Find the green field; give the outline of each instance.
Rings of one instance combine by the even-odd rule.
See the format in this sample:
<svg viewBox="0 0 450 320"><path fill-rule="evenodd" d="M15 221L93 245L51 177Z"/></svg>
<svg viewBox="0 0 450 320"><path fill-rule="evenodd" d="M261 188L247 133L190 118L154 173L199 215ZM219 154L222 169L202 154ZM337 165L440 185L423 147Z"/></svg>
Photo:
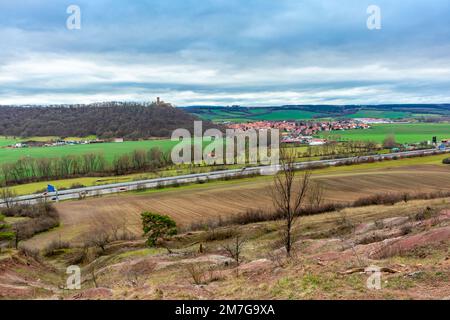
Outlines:
<svg viewBox="0 0 450 320"><path fill-rule="evenodd" d="M323 133L321 137L339 137L344 140L365 141L372 141L382 143L385 138L390 135L394 135L398 143L416 143L424 141L431 141L433 136L437 136L438 140L450 138L450 123L418 123L416 124L385 124L373 125L371 129L363 130L335 131L328 133Z"/></svg>
<svg viewBox="0 0 450 320"><path fill-rule="evenodd" d="M205 120L209 120L215 122L247 122L259 120L271 120L275 121L290 120L310 120L316 118L337 118L341 116L339 113L330 113L325 110L314 110L288 109L286 108L276 109L268 107L241 108L240 109L232 108L228 110L225 108L212 108L206 108L194 114ZM367 108L358 110L357 112L344 116L347 118L370 118L393 119L399 119L412 117L416 116L410 112L383 110L378 110Z"/></svg>
<svg viewBox="0 0 450 320"><path fill-rule="evenodd" d="M36 158L58 158L69 155L80 155L92 153L103 154L107 162L110 162L117 156L132 152L136 150L143 150L147 151L154 147L158 147L163 151L168 152L180 142L168 139L133 141L127 141L120 143L116 143L112 142L108 143L100 143L46 147L10 148L5 147L21 140L13 140L0 137L0 165L4 163L11 163L25 157ZM204 147L210 143L206 138L202 141ZM41 137L42 141L48 141L45 137Z"/></svg>
<svg viewBox="0 0 450 320"><path fill-rule="evenodd" d="M298 110L281 110L279 111L274 111L267 114L263 114L257 113L253 116L252 115L252 119L257 120L270 120L274 121L291 120L308 120L313 119L313 117L318 115L318 113L311 112Z"/></svg>
<svg viewBox="0 0 450 320"><path fill-rule="evenodd" d="M150 150L153 147L158 147L165 151L169 150L178 143L168 139L164 140L129 141L121 143L104 143L80 145L72 145L53 147L34 147L17 149L1 148L14 142L3 138L0 141L0 163L9 163L14 162L23 157L42 158L56 158L68 155L78 155L90 153L103 153L107 161L112 161L115 156L131 152L138 149Z"/></svg>
<svg viewBox="0 0 450 320"><path fill-rule="evenodd" d="M17 143L19 140L7 137L4 137L0 136L0 148Z"/></svg>
<svg viewBox="0 0 450 320"><path fill-rule="evenodd" d="M406 112L384 111L370 110L366 110L364 109L348 116L348 118L371 118L392 119L400 119L409 117L411 114Z"/></svg>
<svg viewBox="0 0 450 320"><path fill-rule="evenodd" d="M321 115L320 113L312 112L308 111L287 109L273 110L269 108L261 107L253 108L242 110L243 111L218 109L210 108L207 113L196 114L201 118L205 120L209 120L215 122L248 122L262 120L282 121L283 120L309 120Z"/></svg>

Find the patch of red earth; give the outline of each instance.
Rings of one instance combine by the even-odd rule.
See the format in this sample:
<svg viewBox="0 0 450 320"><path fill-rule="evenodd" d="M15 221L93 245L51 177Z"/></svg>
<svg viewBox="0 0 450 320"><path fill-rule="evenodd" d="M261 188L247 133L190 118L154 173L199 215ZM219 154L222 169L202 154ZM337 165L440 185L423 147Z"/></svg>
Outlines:
<svg viewBox="0 0 450 320"><path fill-rule="evenodd" d="M131 262L122 266L120 269L120 273L124 274L131 273L148 273L154 271L157 265L157 262L147 259L139 259L139 260Z"/></svg>
<svg viewBox="0 0 450 320"><path fill-rule="evenodd" d="M0 298L15 299L24 298L28 298L33 296L34 291L31 287L14 285L8 284L0 283ZM2 281L1 278L0 281Z"/></svg>
<svg viewBox="0 0 450 320"><path fill-rule="evenodd" d="M76 294L77 295L72 296L72 299L77 300L94 300L107 299L112 297L113 296L113 292L111 289L107 288L92 288L84 291Z"/></svg>
<svg viewBox="0 0 450 320"><path fill-rule="evenodd" d="M169 285L159 286L158 289L162 294L165 299L192 299L205 300L214 299L216 290L214 290L215 285L216 284L212 283L207 286L203 285L194 285L190 284L182 285Z"/></svg>
<svg viewBox="0 0 450 320"><path fill-rule="evenodd" d="M321 253L312 256L312 259L313 258L319 261L325 262L329 262L339 260L344 260L348 261L352 260L356 258L354 252L350 250L345 250L347 251L333 251Z"/></svg>
<svg viewBox="0 0 450 320"><path fill-rule="evenodd" d="M418 234L407 236L396 239L392 239L380 247L380 249L373 252L369 254L369 258L376 259L381 259L397 255L406 252L415 248L424 246L428 245L437 244L450 240L450 226L446 226L444 227L436 228L429 231L423 232Z"/></svg>
<svg viewBox="0 0 450 320"><path fill-rule="evenodd" d="M130 282L139 281L136 279L144 275L163 270L173 268L186 268L187 265L192 265L219 267L225 267L233 265L234 261L230 258L220 255L209 254L197 256L188 256L178 255L174 255L168 256L152 256L141 258L134 260L128 260L99 269L96 273L96 277L102 277L101 281L104 286L114 286L118 284L118 282L126 284ZM116 282L110 280L118 277L124 281L115 280Z"/></svg>
<svg viewBox="0 0 450 320"><path fill-rule="evenodd" d="M366 234L360 235L351 240L352 243L364 245L365 244L369 244L382 241L382 240L396 238L400 237L404 235L404 231L402 229L398 228L394 228L390 229L387 229L375 230Z"/></svg>
<svg viewBox="0 0 450 320"><path fill-rule="evenodd" d="M437 299L437 296L438 297L443 300L450 300L450 287L447 283L443 283L438 286L440 287L426 288L423 292L420 298L423 299Z"/></svg>
<svg viewBox="0 0 450 320"><path fill-rule="evenodd" d="M450 210L443 210L438 216L421 221L416 222L412 225L415 227L418 226L431 227L440 223L450 220Z"/></svg>
<svg viewBox="0 0 450 320"><path fill-rule="evenodd" d="M315 254L318 252L339 250L339 248L342 248L343 242L339 239L306 239L296 242L294 245L295 247L299 247L301 252L307 254Z"/></svg>
<svg viewBox="0 0 450 320"><path fill-rule="evenodd" d="M54 286L46 284L40 281L36 281L36 274L44 269L48 272L52 272L52 270L47 266L42 265L38 262L23 255L19 254L7 257L0 260L0 298L22 299L33 298L35 293L36 289L42 289L48 291L48 295L51 295L58 290ZM19 274L18 270L22 270ZM42 290L41 290L40 294L42 294Z"/></svg>
<svg viewBox="0 0 450 320"><path fill-rule="evenodd" d="M275 267L275 263L267 259L258 259L260 260L255 260L245 264L242 264L239 268L239 273L242 274L250 276L263 274L267 272L272 271Z"/></svg>
<svg viewBox="0 0 450 320"><path fill-rule="evenodd" d="M388 218L380 220L379 221L379 225L383 228L389 228L397 226L404 225L409 219L409 217L391 217L393 218ZM358 225L355 229L355 232L357 235L366 233L373 230L378 229L377 224L374 222L370 222L368 223L362 223Z"/></svg>
<svg viewBox="0 0 450 320"><path fill-rule="evenodd" d="M404 231L401 226L407 226L408 217L396 217L380 220L380 229L376 229L376 224L372 222L360 224L356 229L356 237L352 239L342 242L341 248L339 248L339 240L331 239L307 240L303 242L309 244L303 252L314 254L313 257L322 261L345 260L355 258L355 253L360 256L372 259L378 259L390 257L412 249L418 247L429 245L437 244L443 241L450 240L450 226L446 226L434 229L414 235L404 236ZM410 227L432 227L446 221L450 220L450 210L444 210L437 216L426 220L413 223ZM352 243L357 244L352 249ZM345 250L341 249L345 246ZM323 253L316 253L321 251Z"/></svg>

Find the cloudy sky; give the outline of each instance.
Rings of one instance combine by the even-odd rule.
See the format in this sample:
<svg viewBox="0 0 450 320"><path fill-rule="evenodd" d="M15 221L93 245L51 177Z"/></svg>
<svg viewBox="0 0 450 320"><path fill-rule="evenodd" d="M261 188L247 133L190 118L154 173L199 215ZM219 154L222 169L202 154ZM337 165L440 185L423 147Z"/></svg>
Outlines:
<svg viewBox="0 0 450 320"><path fill-rule="evenodd" d="M418 0L305 0L69 0L0 0L0 104L84 103L110 100L147 101L159 96L180 106L203 105L357 104L400 103L450 103L450 0ZM73 4L81 8L81 30L70 30L66 28L67 7ZM366 23L368 18L367 7L372 4L380 6L382 30L369 30Z"/></svg>

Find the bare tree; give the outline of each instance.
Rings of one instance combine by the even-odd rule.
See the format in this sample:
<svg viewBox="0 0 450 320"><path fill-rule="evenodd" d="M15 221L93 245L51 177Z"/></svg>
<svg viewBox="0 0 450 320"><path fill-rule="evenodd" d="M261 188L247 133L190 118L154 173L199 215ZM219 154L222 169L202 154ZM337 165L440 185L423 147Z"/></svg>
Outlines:
<svg viewBox="0 0 450 320"><path fill-rule="evenodd" d="M388 149L393 148L397 145L396 141L395 136L391 134L386 137L383 142L383 147Z"/></svg>
<svg viewBox="0 0 450 320"><path fill-rule="evenodd" d="M295 166L295 151L284 148L280 150L280 171L274 178L274 183L272 189L272 197L275 207L282 215L284 222L283 242L286 249L287 255L289 258L291 256L292 242L292 228L297 217L301 216L302 207L308 192L310 185L311 171L304 171L301 176L297 177L297 172Z"/></svg>
<svg viewBox="0 0 450 320"><path fill-rule="evenodd" d="M241 260L241 255L244 244L248 240L238 235L234 238L234 240L227 244L223 246L223 248L231 258L235 260L237 267L239 267Z"/></svg>
<svg viewBox="0 0 450 320"><path fill-rule="evenodd" d="M364 266L364 263L358 254L355 248L356 243L355 243L354 239L356 231L356 225L348 217L345 211L339 211L340 218L337 222L338 226L338 233L341 234L337 237L342 241L342 250L347 249L347 245L350 247L360 266Z"/></svg>
<svg viewBox="0 0 450 320"><path fill-rule="evenodd" d="M17 251L19 249L19 245L21 234L21 228L19 228L23 225L19 224L15 224L13 227L14 235L14 246Z"/></svg>
<svg viewBox="0 0 450 320"><path fill-rule="evenodd" d="M192 263L186 265L186 270L191 277L194 282L194 284L199 285L205 282L204 275L205 277L205 274L203 268L196 264Z"/></svg>
<svg viewBox="0 0 450 320"><path fill-rule="evenodd" d="M320 183L318 182L313 182L315 183L311 183L310 189L307 196L307 200L311 210L313 210L319 208L323 204L324 194L324 189Z"/></svg>
<svg viewBox="0 0 450 320"><path fill-rule="evenodd" d="M97 276L95 272L95 266L93 266L90 271L91 279L96 289L97 288L98 288Z"/></svg>
<svg viewBox="0 0 450 320"><path fill-rule="evenodd" d="M124 273L128 282L131 286L136 287L140 286L144 282L145 273L149 271L150 270L143 270L137 266L129 265L131 266L126 267L126 269L122 270L122 273Z"/></svg>
<svg viewBox="0 0 450 320"><path fill-rule="evenodd" d="M96 247L100 248L102 252L106 252L106 246L113 241L114 241L113 236L107 226L105 227L100 227L97 225L92 228L90 232L86 234L85 243L87 245L92 247Z"/></svg>

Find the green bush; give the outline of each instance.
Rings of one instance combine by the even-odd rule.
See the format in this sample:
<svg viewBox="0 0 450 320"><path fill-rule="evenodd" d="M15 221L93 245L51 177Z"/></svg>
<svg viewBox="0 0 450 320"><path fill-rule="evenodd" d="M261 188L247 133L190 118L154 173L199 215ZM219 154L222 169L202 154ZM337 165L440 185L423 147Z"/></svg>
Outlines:
<svg viewBox="0 0 450 320"><path fill-rule="evenodd" d="M443 160L443 164L450 164L450 158L447 158Z"/></svg>
<svg viewBox="0 0 450 320"><path fill-rule="evenodd" d="M0 232L0 241L7 240L13 240L15 236L15 233L13 232Z"/></svg>
<svg viewBox="0 0 450 320"><path fill-rule="evenodd" d="M175 235L177 234L177 229L176 222L168 216L164 215L161 215L149 212L143 212L141 215L143 226L144 235L148 237L147 244L150 246L155 246L158 239Z"/></svg>
<svg viewBox="0 0 450 320"><path fill-rule="evenodd" d="M1 214L0 215L0 231L11 227L7 224L6 223L4 220L5 220L5 216Z"/></svg>

